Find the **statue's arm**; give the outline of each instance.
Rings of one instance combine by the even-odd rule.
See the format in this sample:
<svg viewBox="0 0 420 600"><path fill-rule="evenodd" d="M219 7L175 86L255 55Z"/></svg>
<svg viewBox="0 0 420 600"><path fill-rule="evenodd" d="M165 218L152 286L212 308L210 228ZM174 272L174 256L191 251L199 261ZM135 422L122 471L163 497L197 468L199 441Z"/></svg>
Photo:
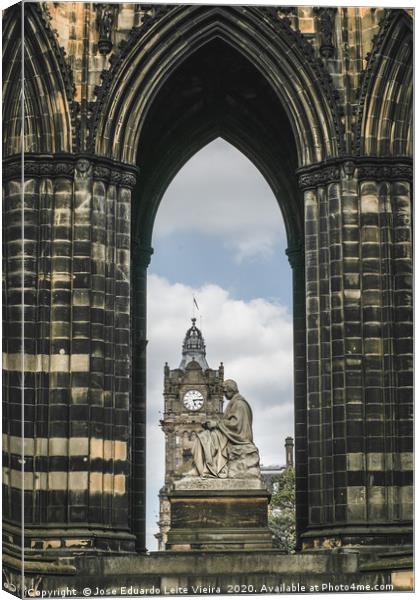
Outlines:
<svg viewBox="0 0 420 600"><path fill-rule="evenodd" d="M224 424L230 429L235 430L238 428L239 420L238 416L234 415L231 415L223 419Z"/></svg>
<svg viewBox="0 0 420 600"><path fill-rule="evenodd" d="M225 427L235 433L241 426L244 421L247 417L246 409L245 405L241 402L237 402L230 412L223 417L222 421Z"/></svg>

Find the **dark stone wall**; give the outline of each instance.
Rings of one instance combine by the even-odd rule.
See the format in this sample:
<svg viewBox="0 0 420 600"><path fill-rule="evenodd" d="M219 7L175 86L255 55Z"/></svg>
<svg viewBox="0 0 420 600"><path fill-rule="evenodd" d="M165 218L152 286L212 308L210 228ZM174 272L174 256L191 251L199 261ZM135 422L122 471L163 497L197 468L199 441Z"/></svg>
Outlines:
<svg viewBox="0 0 420 600"><path fill-rule="evenodd" d="M380 543L391 535L394 542L410 543L409 525L412 515L412 423L407 402L412 382L408 369L410 362L408 333L412 331L408 306L411 301L411 240L410 164L386 164L375 168L361 160L351 172L338 169L330 178L337 181L320 186L309 180L300 180L305 188L305 218L307 330L308 472L309 527L303 544L312 548L313 544L341 545L344 539L359 539L359 543Z"/></svg>
<svg viewBox="0 0 420 600"><path fill-rule="evenodd" d="M18 525L21 518L23 486L25 526L30 530L28 545L31 549L101 547L100 534L93 535L87 529L126 533L126 542L130 548L128 483L130 478L130 356L130 197L135 175L81 158L69 157L67 163L50 156L49 160L33 158L26 163L24 210L22 206L21 183L16 177L20 168L18 162L8 161L5 171L4 224L4 256L6 337L5 388L5 411L3 447L6 466L4 516L8 523ZM64 541L63 535L46 533L54 524L59 528L79 529L76 539ZM24 430L25 443L22 448L21 437Z"/></svg>

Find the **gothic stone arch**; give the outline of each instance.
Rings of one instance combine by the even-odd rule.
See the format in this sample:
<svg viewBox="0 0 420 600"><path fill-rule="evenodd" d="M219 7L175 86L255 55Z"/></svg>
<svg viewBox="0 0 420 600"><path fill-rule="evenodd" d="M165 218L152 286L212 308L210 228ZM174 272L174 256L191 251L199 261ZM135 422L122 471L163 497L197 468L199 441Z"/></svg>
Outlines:
<svg viewBox="0 0 420 600"><path fill-rule="evenodd" d="M331 59L343 12L313 13L317 32L312 45L295 29L300 19L272 9L249 7L161 6L146 14L114 53L96 91L96 102L71 95L68 65L41 6L25 4L24 17L28 24L28 82L25 179L24 244L21 239L21 179L17 91L12 75L6 77L6 139L4 223L5 259L5 366L6 546L10 555L19 553L21 497L20 456L22 365L25 371L25 470L24 489L27 554L51 556L100 551L130 552L144 549L145 309L146 275L154 217L164 190L184 161L207 142L221 135L250 157L271 184L285 218L294 283L295 373L298 520L303 548L328 548L348 545L404 547L412 542L412 369L411 228L410 87L410 20L404 11L387 11L360 94L358 118L348 127L349 98L329 74L334 71ZM161 134L169 152L162 159L157 131L160 103L184 75L193 73L196 59L204 60L202 83L208 84L209 112L178 97L162 121L168 129ZM227 74L235 64L252 76L256 89L233 88L218 108L217 80L206 62L210 51L228 57ZM5 44L12 74L20 55L12 35ZM10 8L6 32L13 32L20 12ZM20 336L22 292L25 298L23 359ZM279 127L294 150L286 159ZM383 73L395 81L382 98ZM178 122L176 108L184 109Z"/></svg>
<svg viewBox="0 0 420 600"><path fill-rule="evenodd" d="M21 144L22 127L25 131L23 150L27 153L47 153L72 152L74 145L72 116L74 91L73 87L72 74L65 61L63 50L59 47L47 19L38 4L29 4L25 12L24 27L24 76L22 80L22 46L21 42L22 16L17 8L7 11L5 15L3 37L3 62L4 66L3 79L4 90L3 101L4 105L3 128L5 134L3 138L3 156L9 156L17 152ZM22 123L22 98L24 103L25 124Z"/></svg>
<svg viewBox="0 0 420 600"><path fill-rule="evenodd" d="M413 66L413 44L412 21L406 13L389 11L385 17L371 52L368 57L368 64L364 77L359 101L358 122L358 134L355 147L359 153L371 156L412 156Z"/></svg>

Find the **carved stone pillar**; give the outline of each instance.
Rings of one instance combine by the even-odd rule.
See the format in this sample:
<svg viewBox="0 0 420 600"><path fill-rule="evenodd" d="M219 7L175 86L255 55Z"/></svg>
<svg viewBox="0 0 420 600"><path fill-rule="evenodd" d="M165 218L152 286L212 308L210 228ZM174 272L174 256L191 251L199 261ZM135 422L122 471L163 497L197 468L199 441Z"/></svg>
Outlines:
<svg viewBox="0 0 420 600"><path fill-rule="evenodd" d="M411 163L394 160L358 159L319 168L313 167L299 176L305 199L305 229L308 441L308 527L303 536L303 548L329 547L347 545L386 546L411 544L412 465L411 278L411 212L410 193Z"/></svg>
<svg viewBox="0 0 420 600"><path fill-rule="evenodd" d="M133 173L108 161L68 155L41 157L27 155L25 163L25 206L21 208L20 160L7 159L4 175L6 192L4 202L5 251L5 329L6 347L4 404L7 417L4 444L6 449L5 502L7 544L10 552L20 555L22 497L24 505L25 554L61 555L72 552L108 550L133 551L134 538L129 529L128 481L129 477L130 344L130 200L135 178ZM24 234L22 243L22 218Z"/></svg>
<svg viewBox="0 0 420 600"><path fill-rule="evenodd" d="M146 366L146 356L147 338L146 334L147 314L147 269L153 252L152 248L133 242L132 271L133 298L132 321L133 391L132 396L132 505L131 509L132 519L132 530L136 537L136 550L143 553L146 549L145 533L146 521Z"/></svg>
<svg viewBox="0 0 420 600"><path fill-rule="evenodd" d="M306 383L306 317L305 294L305 258L303 244L297 244L286 251L293 271L293 337L294 359L295 445L295 481L296 509L296 526L297 548L301 547L301 535L306 529L308 518L308 475L307 458L308 452L307 441L307 413L306 400L307 396Z"/></svg>

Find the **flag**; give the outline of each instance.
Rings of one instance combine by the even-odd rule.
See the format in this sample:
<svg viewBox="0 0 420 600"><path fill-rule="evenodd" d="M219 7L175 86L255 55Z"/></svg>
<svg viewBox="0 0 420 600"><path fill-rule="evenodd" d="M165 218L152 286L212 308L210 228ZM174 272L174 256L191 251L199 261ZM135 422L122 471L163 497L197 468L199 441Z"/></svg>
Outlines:
<svg viewBox="0 0 420 600"><path fill-rule="evenodd" d="M194 296L193 297L193 301L197 309L198 311L199 309L199 307L197 302Z"/></svg>

